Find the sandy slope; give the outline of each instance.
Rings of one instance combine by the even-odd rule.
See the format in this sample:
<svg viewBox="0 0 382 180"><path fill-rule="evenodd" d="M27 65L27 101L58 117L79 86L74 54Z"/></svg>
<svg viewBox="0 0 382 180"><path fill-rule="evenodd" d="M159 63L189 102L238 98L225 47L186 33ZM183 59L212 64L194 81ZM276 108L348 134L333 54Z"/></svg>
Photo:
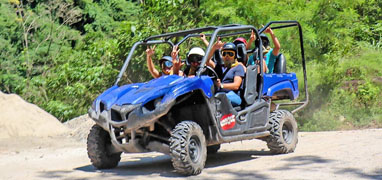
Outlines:
<svg viewBox="0 0 382 180"><path fill-rule="evenodd" d="M81 142L86 143L87 136L91 127L95 124L93 120L86 114L81 116L80 116L68 121L63 124L70 129L69 133L71 137L72 137Z"/></svg>
<svg viewBox="0 0 382 180"><path fill-rule="evenodd" d="M5 94L1 92L0 93L0 139L4 138L25 137L27 136L42 137L56 136L62 134L67 133L68 129L63 125L53 116L48 113L37 106L33 104L27 102L22 99L17 95L13 94Z"/></svg>

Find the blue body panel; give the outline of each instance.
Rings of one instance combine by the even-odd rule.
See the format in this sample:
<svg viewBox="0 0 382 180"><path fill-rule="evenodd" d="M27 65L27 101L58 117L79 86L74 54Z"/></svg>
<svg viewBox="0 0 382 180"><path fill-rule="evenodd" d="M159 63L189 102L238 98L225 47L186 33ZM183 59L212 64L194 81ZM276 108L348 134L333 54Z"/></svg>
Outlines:
<svg viewBox="0 0 382 180"><path fill-rule="evenodd" d="M210 77L206 76L187 78L181 76L173 75L168 76L162 76L158 78L145 83L140 83L130 84L119 87L115 85L110 88L97 97L93 104L97 110L100 102L101 102L105 105L105 109L109 110L113 105L138 104L145 104L150 101L163 96L162 103L175 98L179 96L195 90L199 89L203 92L206 97L210 98L212 96L211 87L214 85Z"/></svg>
<svg viewBox="0 0 382 180"><path fill-rule="evenodd" d="M264 78L263 93L264 96L271 96L276 92L285 89L289 89L292 91L293 97L291 97L292 100L296 99L299 95L298 85L298 81L295 73L285 73L281 74L264 74Z"/></svg>

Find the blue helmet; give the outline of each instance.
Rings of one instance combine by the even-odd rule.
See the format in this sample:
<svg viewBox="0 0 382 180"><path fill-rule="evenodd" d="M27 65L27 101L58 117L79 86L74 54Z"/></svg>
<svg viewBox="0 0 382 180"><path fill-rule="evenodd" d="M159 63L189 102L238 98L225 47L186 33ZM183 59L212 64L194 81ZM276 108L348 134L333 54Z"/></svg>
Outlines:
<svg viewBox="0 0 382 180"><path fill-rule="evenodd" d="M224 44L224 45L222 49L223 50L232 50L236 52L237 52L237 48L235 44L233 43L228 43Z"/></svg>
<svg viewBox="0 0 382 180"><path fill-rule="evenodd" d="M224 44L224 45L222 49L222 51L227 50L231 50L235 52L235 58L237 58L237 46L233 43L228 43Z"/></svg>
<svg viewBox="0 0 382 180"><path fill-rule="evenodd" d="M164 56L160 59L159 63L161 64L166 61L168 61L172 62L172 57L168 56Z"/></svg>
<svg viewBox="0 0 382 180"><path fill-rule="evenodd" d="M163 69L163 65L167 67L172 67L173 63L172 65L172 57L168 56L163 56L160 60L159 62Z"/></svg>

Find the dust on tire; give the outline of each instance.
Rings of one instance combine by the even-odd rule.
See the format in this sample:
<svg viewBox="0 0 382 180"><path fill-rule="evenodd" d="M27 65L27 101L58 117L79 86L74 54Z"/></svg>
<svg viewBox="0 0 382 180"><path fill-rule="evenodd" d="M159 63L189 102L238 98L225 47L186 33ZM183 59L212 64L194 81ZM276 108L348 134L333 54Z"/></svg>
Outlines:
<svg viewBox="0 0 382 180"><path fill-rule="evenodd" d="M93 166L94 166L98 169L108 169L113 168L117 166L121 158L121 153L117 153L111 154L108 150L107 146L111 145L111 140L108 132L106 131L101 127L96 124L91 128L91 129L87 139L87 148L88 156L90 159Z"/></svg>
<svg viewBox="0 0 382 180"><path fill-rule="evenodd" d="M266 138L267 145L271 152L277 154L283 154L287 153L294 152L295 149L298 141L298 134L297 123L295 119L292 114L288 111L284 110L276 110L270 114L269 122L270 126L269 130L271 134L270 136Z"/></svg>
<svg viewBox="0 0 382 180"><path fill-rule="evenodd" d="M170 152L172 164L176 171L182 174L187 175L196 175L201 173L205 165L206 158L207 154L206 142L205 137L201 128L197 123L190 121L183 121L176 126L173 130L171 134L170 141ZM196 144L197 151L191 150L192 144ZM192 152L197 153L193 156Z"/></svg>

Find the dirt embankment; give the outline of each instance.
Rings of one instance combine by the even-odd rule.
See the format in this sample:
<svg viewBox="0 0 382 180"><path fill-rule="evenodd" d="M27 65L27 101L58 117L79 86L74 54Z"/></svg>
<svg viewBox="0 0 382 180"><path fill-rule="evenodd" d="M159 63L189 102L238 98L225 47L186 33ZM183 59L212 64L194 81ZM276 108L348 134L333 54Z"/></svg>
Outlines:
<svg viewBox="0 0 382 180"><path fill-rule="evenodd" d="M80 116L66 122L63 124L66 126L70 129L69 133L71 137L75 138L78 141L85 143L89 132L92 126L95 124L93 120L86 114L81 116Z"/></svg>
<svg viewBox="0 0 382 180"><path fill-rule="evenodd" d="M0 91L0 114L0 139L16 138L35 137L45 138L61 136L62 137L72 137L78 141L85 142L90 129L94 122L89 118L87 114L77 117L62 124L59 120L39 107L24 100L19 96L15 94L5 94Z"/></svg>
<svg viewBox="0 0 382 180"><path fill-rule="evenodd" d="M68 128L66 127L58 120L53 116L35 105L27 102L21 98L17 95L13 94L7 94L0 92L0 139L4 138L27 137L33 136L34 137L45 137L56 136L68 133Z"/></svg>

